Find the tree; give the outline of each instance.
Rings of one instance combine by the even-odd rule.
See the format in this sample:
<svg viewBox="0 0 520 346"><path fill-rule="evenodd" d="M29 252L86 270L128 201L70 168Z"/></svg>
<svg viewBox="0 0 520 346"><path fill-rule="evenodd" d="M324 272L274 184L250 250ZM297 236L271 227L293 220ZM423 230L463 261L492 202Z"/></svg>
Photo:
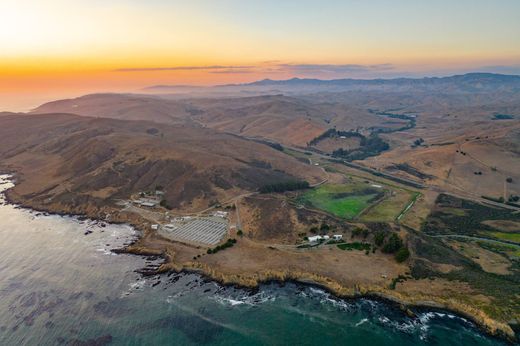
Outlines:
<svg viewBox="0 0 520 346"><path fill-rule="evenodd" d="M162 199L160 202L160 206L161 206L165 208L170 210L172 209L171 206L167 203L166 199Z"/></svg>
<svg viewBox="0 0 520 346"><path fill-rule="evenodd" d="M510 177L509 177L505 180L509 183L512 183L513 181L514 180Z"/></svg>
<svg viewBox="0 0 520 346"><path fill-rule="evenodd" d="M379 246L383 245L386 235L384 231L380 231L376 233L374 237L374 243L378 246Z"/></svg>
<svg viewBox="0 0 520 346"><path fill-rule="evenodd" d="M396 233L392 233L392 234L389 238L384 246L383 245L382 251L385 253L394 253L396 252L403 246L402 241L400 238Z"/></svg>
<svg viewBox="0 0 520 346"><path fill-rule="evenodd" d="M323 231L328 231L330 230L330 226L328 224L324 223L322 225L321 223L320 230Z"/></svg>
<svg viewBox="0 0 520 346"><path fill-rule="evenodd" d="M403 246L396 252L394 257L397 262L400 263L405 261L409 258L410 254L410 253L407 247L405 246Z"/></svg>

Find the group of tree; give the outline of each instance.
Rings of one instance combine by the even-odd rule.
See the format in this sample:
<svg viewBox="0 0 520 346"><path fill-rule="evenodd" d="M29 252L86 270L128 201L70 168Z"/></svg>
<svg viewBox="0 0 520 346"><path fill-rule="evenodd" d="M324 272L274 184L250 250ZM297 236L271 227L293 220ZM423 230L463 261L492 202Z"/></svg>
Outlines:
<svg viewBox="0 0 520 346"><path fill-rule="evenodd" d="M297 180L288 181L269 184L262 186L259 190L260 193L279 193L287 191L293 191L298 190L307 189L311 186L307 181Z"/></svg>
<svg viewBox="0 0 520 346"><path fill-rule="evenodd" d="M384 244L382 248L382 252L386 253L393 254L396 261L400 263L406 260L410 255L409 249L407 247L403 242L397 233L392 233Z"/></svg>
<svg viewBox="0 0 520 346"><path fill-rule="evenodd" d="M363 138L364 136L358 132L354 131L340 131L333 128L331 128L326 131L320 135L311 140L308 144L308 146L313 146L317 144L322 140L326 139L327 138L335 138L339 137L352 138L356 137L359 138Z"/></svg>
<svg viewBox="0 0 520 346"><path fill-rule="evenodd" d="M362 136L360 141L359 148L349 150L341 148L336 150L332 152L332 156L341 158L347 161L362 160L368 157L379 155L380 153L389 149L389 144L386 142L376 134L372 134L368 137Z"/></svg>
<svg viewBox="0 0 520 346"><path fill-rule="evenodd" d="M231 247L237 242L236 239L233 239L231 238L227 240L225 244L219 245L212 249L211 248L207 250L207 254L214 254L220 251Z"/></svg>
<svg viewBox="0 0 520 346"><path fill-rule="evenodd" d="M424 139L422 138L418 138L420 139L415 140L413 143L412 147L415 147L420 146L424 143Z"/></svg>

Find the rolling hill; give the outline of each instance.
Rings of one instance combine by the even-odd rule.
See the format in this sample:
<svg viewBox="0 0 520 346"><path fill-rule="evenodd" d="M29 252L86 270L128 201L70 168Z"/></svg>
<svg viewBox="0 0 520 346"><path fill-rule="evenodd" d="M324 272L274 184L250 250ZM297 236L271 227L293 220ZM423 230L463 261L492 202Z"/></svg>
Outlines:
<svg viewBox="0 0 520 346"><path fill-rule="evenodd" d="M2 168L18 173L19 183L10 195L22 197L36 207L59 205L65 210L77 209L79 205L100 207L108 204L119 198L127 198L133 193L150 190L159 185L164 187L166 203L173 208L188 210L203 208L218 201L222 202L241 193L251 192L266 184L297 179L305 179L312 183L323 179L323 173L319 168L306 165L266 145L209 129L179 125L161 125L151 122L84 117L68 114L43 114L39 115L5 114L0 117L0 156Z"/></svg>

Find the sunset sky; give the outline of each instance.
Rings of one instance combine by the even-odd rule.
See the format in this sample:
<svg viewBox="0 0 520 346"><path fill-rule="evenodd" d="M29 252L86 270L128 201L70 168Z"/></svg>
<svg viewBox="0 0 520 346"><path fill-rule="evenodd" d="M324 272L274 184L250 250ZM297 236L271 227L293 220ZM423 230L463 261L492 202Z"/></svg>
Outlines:
<svg viewBox="0 0 520 346"><path fill-rule="evenodd" d="M392 1L374 0L311 1L299 0L258 1L208 0L175 1L157 0L0 0L0 109L23 109L53 97L67 97L95 91L136 91L145 86L157 84L218 84L251 81L264 78L281 79L295 77L330 78L361 78L439 75L479 71L520 74L520 0L459 0L455 1L397 0Z"/></svg>

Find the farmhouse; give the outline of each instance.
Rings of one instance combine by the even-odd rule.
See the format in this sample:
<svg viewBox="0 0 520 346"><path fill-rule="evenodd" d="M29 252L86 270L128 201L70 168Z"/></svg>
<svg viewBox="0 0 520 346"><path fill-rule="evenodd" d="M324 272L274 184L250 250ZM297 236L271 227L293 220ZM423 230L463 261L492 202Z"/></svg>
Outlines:
<svg viewBox="0 0 520 346"><path fill-rule="evenodd" d="M145 207L154 207L159 203L157 200L148 198L141 198L137 200L134 200L134 203Z"/></svg>
<svg viewBox="0 0 520 346"><path fill-rule="evenodd" d="M308 237L309 242L316 242L320 240L322 240L322 236L318 235L316 236L314 236Z"/></svg>
<svg viewBox="0 0 520 346"><path fill-rule="evenodd" d="M336 240L341 240L343 236L344 235L338 234L334 235L333 234L333 239Z"/></svg>
<svg viewBox="0 0 520 346"><path fill-rule="evenodd" d="M228 214L227 212L223 211L217 211L212 215L216 217L226 218Z"/></svg>

